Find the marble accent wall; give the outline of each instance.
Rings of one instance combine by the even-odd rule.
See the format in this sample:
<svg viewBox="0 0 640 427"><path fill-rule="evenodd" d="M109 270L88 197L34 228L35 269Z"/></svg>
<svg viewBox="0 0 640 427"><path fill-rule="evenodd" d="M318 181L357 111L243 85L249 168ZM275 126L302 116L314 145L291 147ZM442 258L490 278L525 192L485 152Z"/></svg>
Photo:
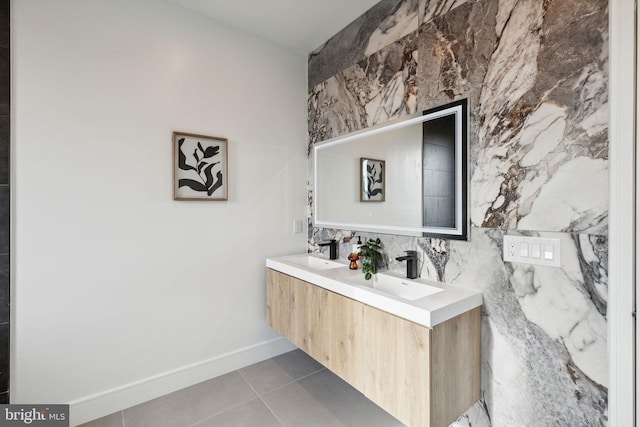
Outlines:
<svg viewBox="0 0 640 427"><path fill-rule="evenodd" d="M607 344L608 96L608 8L605 0L383 0L309 55L309 149L317 142L463 98L470 100L470 193L471 239L467 242L377 234L383 241L389 269L400 272L405 268L393 259L405 249L418 249L423 261L421 276L449 283L477 288L483 291L482 383L483 399L452 425L459 426L499 426L532 425L595 426L607 424L608 362ZM502 261L502 238L505 233L560 238L562 245L561 269ZM373 234L309 227L309 250L322 251L314 242L331 237L341 241L340 254L347 254L355 234L368 238ZM309 188L309 206L314 202Z"/></svg>

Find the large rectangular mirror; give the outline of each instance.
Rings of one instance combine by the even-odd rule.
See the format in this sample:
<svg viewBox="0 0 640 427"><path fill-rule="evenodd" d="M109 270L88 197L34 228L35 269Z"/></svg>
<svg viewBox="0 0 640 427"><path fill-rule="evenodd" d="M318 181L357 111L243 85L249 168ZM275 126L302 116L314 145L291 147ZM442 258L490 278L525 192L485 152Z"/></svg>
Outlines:
<svg viewBox="0 0 640 427"><path fill-rule="evenodd" d="M466 99L439 107L380 126L332 139L314 146L314 225L318 227L454 239L468 240L467 178L468 108Z"/></svg>

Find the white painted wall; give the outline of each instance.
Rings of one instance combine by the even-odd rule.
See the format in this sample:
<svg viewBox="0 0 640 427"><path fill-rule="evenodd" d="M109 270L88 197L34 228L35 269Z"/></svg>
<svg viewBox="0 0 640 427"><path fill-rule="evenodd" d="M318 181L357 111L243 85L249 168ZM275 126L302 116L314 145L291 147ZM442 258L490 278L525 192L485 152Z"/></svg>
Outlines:
<svg viewBox="0 0 640 427"><path fill-rule="evenodd" d="M305 234L292 234L292 221L306 217L306 58L255 37L226 28L172 4L150 0L16 0L12 2L13 214L13 297L11 396L13 403L72 403L73 423L94 418L290 349L264 322L264 257L305 251ZM229 200L225 202L173 202L171 132L175 130L229 138Z"/></svg>

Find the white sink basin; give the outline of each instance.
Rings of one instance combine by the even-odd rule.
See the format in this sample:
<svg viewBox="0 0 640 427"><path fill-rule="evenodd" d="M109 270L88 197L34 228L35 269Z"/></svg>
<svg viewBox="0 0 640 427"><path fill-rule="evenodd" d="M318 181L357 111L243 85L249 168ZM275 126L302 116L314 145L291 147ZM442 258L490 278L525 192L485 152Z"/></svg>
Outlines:
<svg viewBox="0 0 640 427"><path fill-rule="evenodd" d="M365 280L363 275L357 278L353 278L350 280L359 286L371 288L383 293L411 301L426 297L443 291L444 289L416 281L411 279L407 279L382 273L378 273L371 280Z"/></svg>
<svg viewBox="0 0 640 427"><path fill-rule="evenodd" d="M482 292L472 288L478 284L470 283L465 286L445 285L425 278L407 279L401 274L387 271L378 273L373 280L365 281L362 269L350 270L346 260L331 260L305 253L266 259L267 268L280 272L370 306L430 328L482 304Z"/></svg>
<svg viewBox="0 0 640 427"><path fill-rule="evenodd" d="M346 267L344 264L337 262L309 255L305 256L297 256L287 257L286 261L301 267L313 270L323 271L341 267Z"/></svg>

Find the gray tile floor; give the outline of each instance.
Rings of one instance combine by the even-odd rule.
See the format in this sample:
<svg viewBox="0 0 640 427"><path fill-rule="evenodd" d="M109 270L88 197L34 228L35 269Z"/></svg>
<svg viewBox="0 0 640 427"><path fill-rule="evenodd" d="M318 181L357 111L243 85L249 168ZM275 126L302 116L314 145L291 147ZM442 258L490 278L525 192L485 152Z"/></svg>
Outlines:
<svg viewBox="0 0 640 427"><path fill-rule="evenodd" d="M258 427L328 427L333 426L356 427L399 427L403 425L350 386L300 350L296 350L253 365L121 411L83 425L83 427Z"/></svg>

